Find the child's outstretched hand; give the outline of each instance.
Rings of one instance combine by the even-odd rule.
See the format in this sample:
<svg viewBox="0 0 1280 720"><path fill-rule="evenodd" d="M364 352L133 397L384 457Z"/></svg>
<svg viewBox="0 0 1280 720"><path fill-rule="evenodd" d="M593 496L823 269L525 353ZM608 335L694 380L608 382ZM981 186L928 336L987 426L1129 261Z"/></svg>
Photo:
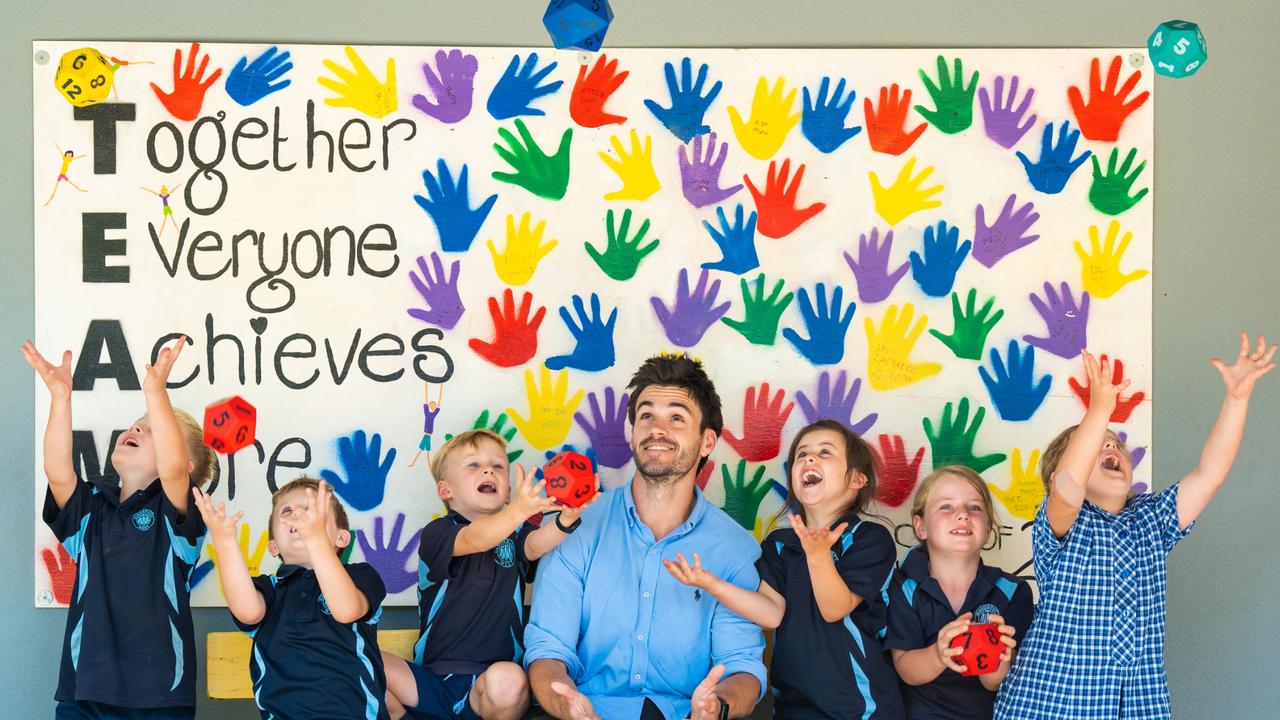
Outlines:
<svg viewBox="0 0 1280 720"><path fill-rule="evenodd" d="M965 672L965 667L953 659L964 651L963 647L951 648L950 643L955 637L969 630L972 619L972 612L963 614L940 629L935 647L940 661L948 668L960 673Z"/></svg>
<svg viewBox="0 0 1280 720"><path fill-rule="evenodd" d="M831 547L848 527L848 522L842 523L833 529L829 529L821 527L815 528L806 527L803 517L794 513L789 515L792 528L796 533L807 557L830 556Z"/></svg>
<svg viewBox="0 0 1280 720"><path fill-rule="evenodd" d="M326 533L330 512L332 492L326 482L321 479L317 490L307 489L307 507L303 508L295 506L292 513L292 524L297 530L303 540L309 542L323 539L325 544L329 544Z"/></svg>
<svg viewBox="0 0 1280 720"><path fill-rule="evenodd" d="M225 502L221 502L215 507L210 496L200 488L196 487L193 492L197 508L210 532L212 542L216 543L228 541L235 542L237 524L244 515L243 510L229 516L226 511Z"/></svg>
<svg viewBox="0 0 1280 720"><path fill-rule="evenodd" d="M164 391L167 387L167 383L170 372L186 341L186 336L180 336L173 348L166 347L161 349L157 356L155 364L146 364L146 372L143 384L144 392Z"/></svg>
<svg viewBox="0 0 1280 720"><path fill-rule="evenodd" d="M516 481L514 491L508 504L517 511L523 520L541 513L558 511L561 507L554 499L546 497L542 492L545 485L545 480L534 483L532 475L527 474L522 465L516 464L511 467L515 475Z"/></svg>
<svg viewBox="0 0 1280 720"><path fill-rule="evenodd" d="M664 565L670 574L683 584L700 588L709 591L720 580L715 574L701 566L699 554L694 552L692 566L690 566L682 553L677 552L678 562L666 559L662 560Z"/></svg>
<svg viewBox="0 0 1280 720"><path fill-rule="evenodd" d="M578 521L587 508L596 503L602 496L600 479L598 473L593 478L595 493L589 501L576 508L571 507L557 502L556 508L560 513L560 519L562 523L567 526L572 524Z"/></svg>
<svg viewBox="0 0 1280 720"><path fill-rule="evenodd" d="M1084 363L1086 377L1089 383L1090 399L1088 411L1103 414L1109 418L1116 407L1119 395L1130 385L1130 379L1125 379L1118 384L1113 382L1110 359L1104 357L1101 361L1085 349L1081 353Z"/></svg>
<svg viewBox="0 0 1280 720"><path fill-rule="evenodd" d="M997 629L1001 636L1001 642L1006 646L1002 652L1000 658L1000 663L1007 663L1011 661L1012 657L1012 653L1017 644L1013 637L1015 633L1015 628L1005 623L1004 619L998 615L992 614L987 616L987 622L997 624Z"/></svg>
<svg viewBox="0 0 1280 720"><path fill-rule="evenodd" d="M72 387L72 354L70 350L64 351L61 365L54 366L37 350L32 342L27 339L21 347L22 354L27 363L31 366L45 383L53 399L64 400L70 398Z"/></svg>
<svg viewBox="0 0 1280 720"><path fill-rule="evenodd" d="M1229 397L1239 400L1248 400L1258 379L1276 367L1276 363L1272 362L1277 350L1277 344L1272 344L1268 350L1264 335L1258 335L1256 348L1253 353L1249 353L1249 341L1247 333L1241 332L1241 351L1234 365L1228 366L1222 360L1215 358L1209 362L1221 373Z"/></svg>

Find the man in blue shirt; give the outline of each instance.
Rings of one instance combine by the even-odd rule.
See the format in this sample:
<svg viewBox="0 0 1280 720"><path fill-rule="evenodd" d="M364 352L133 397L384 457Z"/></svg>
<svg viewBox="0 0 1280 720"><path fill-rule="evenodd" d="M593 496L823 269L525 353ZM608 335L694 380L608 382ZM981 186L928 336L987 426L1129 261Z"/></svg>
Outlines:
<svg viewBox="0 0 1280 720"><path fill-rule="evenodd" d="M612 492L584 513L579 529L541 561L524 655L532 690L544 710L558 719L691 718L695 720L748 716L761 698L767 675L762 660L764 642L761 630L698 590L680 584L662 567L662 559L699 551L705 565L727 581L753 591L760 585L755 565L760 550L753 537L702 496L695 483L696 474L714 448L723 425L719 397L700 363L684 355L652 357L631 378L629 409L636 474L632 481Z"/></svg>

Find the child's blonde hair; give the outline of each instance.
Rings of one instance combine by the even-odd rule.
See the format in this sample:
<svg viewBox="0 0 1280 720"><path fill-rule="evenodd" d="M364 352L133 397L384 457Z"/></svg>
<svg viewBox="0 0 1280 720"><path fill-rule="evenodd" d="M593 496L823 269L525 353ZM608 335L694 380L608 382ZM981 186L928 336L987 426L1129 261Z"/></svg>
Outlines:
<svg viewBox="0 0 1280 720"><path fill-rule="evenodd" d="M943 477L954 476L965 480L979 495L985 512L989 520L989 532L994 531L999 523L995 511L993 498L986 483L979 474L967 466L959 465L949 465L936 469L922 480L916 490L911 507L911 516L923 519L934 487Z"/></svg>
<svg viewBox="0 0 1280 720"><path fill-rule="evenodd" d="M303 476L289 482L279 488L272 496L272 504L268 527L268 539L274 539L274 523L276 519L280 503L286 495L296 490L319 490L320 480L311 477ZM344 507L335 494L330 494L330 509L334 517L337 529L350 532L349 520Z"/></svg>
<svg viewBox="0 0 1280 720"><path fill-rule="evenodd" d="M452 453L462 448L474 449L484 440L489 440L497 444L505 454L506 444L502 437L489 429L480 428L465 431L447 440L431 458L430 469L432 476L437 482L443 481L448 459Z"/></svg>
<svg viewBox="0 0 1280 720"><path fill-rule="evenodd" d="M203 487L213 476L217 465L216 452L203 442L203 432L201 426L192 415L178 408L173 408L174 413L187 442L192 467L190 478L194 486Z"/></svg>
<svg viewBox="0 0 1280 720"><path fill-rule="evenodd" d="M1073 425L1060 432L1049 444L1042 453L1039 466L1041 477L1046 493L1051 492L1051 480L1064 454L1070 440L1079 425ZM1115 433L1108 429L1106 435L1114 439L1120 451L1128 455L1129 451L1124 442Z"/></svg>

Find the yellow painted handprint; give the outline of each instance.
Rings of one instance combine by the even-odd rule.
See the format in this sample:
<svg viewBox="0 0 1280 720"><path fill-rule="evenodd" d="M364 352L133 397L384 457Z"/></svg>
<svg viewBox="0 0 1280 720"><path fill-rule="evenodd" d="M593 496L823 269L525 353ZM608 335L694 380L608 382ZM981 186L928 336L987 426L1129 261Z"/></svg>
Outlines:
<svg viewBox="0 0 1280 720"><path fill-rule="evenodd" d="M251 533L248 523L239 525L238 539L240 551L245 560L250 577L261 574L261 566L268 548L269 539L267 530L262 531L252 553L249 550L249 542ZM213 543L208 543L206 547L210 559L214 564L215 572L218 567L218 559Z"/></svg>
<svg viewBox="0 0 1280 720"><path fill-rule="evenodd" d="M345 52L352 68L346 68L329 59L324 60L324 66L339 79L335 80L325 77L317 78L320 84L335 93L336 97L325 98L324 102L329 106L350 107L375 118L381 118L395 111L398 106L396 86L394 58L388 58L386 68L386 82L379 81L352 47L346 45Z"/></svg>
<svg viewBox="0 0 1280 720"><path fill-rule="evenodd" d="M646 134L642 145L637 131L633 129L630 133L631 149L629 154L617 136L611 137L611 143L619 159L615 159L605 152L598 152L599 156L622 181L622 187L618 190L604 195L604 200L646 200L661 188L652 163L652 138Z"/></svg>
<svg viewBox="0 0 1280 720"><path fill-rule="evenodd" d="M779 520L776 514L772 514L766 519L762 517L757 517L755 521L755 525L753 533L757 542L762 542L772 532L777 529Z"/></svg>
<svg viewBox="0 0 1280 720"><path fill-rule="evenodd" d="M1012 451L1011 463L1012 467L1012 481L1007 491L988 483L992 492L1008 510L1012 515L1023 520L1033 520L1046 495L1045 489L1037 466L1040 456L1040 449L1032 450L1025 468L1021 460L1021 451L1015 447Z"/></svg>
<svg viewBox="0 0 1280 720"><path fill-rule="evenodd" d="M546 221L541 221L531 230L531 215L525 212L517 229L514 215L508 215L507 223L506 246L500 254L492 240L487 241L497 274L502 281L511 286L523 285L531 279L540 261L544 257L559 243L556 239L549 240L546 244L542 244L542 236L546 225Z"/></svg>
<svg viewBox="0 0 1280 720"><path fill-rule="evenodd" d="M939 207L942 202L928 199L943 190L945 186L937 185L927 188L920 187L935 169L931 166L927 167L917 176L913 178L912 174L916 159L911 157L900 172L893 185L886 187L882 186L875 172L869 173L876 211L891 225L895 225L909 215L922 210Z"/></svg>
<svg viewBox="0 0 1280 720"><path fill-rule="evenodd" d="M927 316L922 314L913 329L914 306L909 303L903 306L900 315L898 305L890 306L885 312L878 333L871 317L865 318L865 327L868 340L868 379L872 388L879 391L890 390L912 384L939 372L942 366L937 363L914 363L909 357L914 345L926 326Z"/></svg>
<svg viewBox="0 0 1280 720"><path fill-rule="evenodd" d="M768 160L781 148L788 134L800 120L801 113L791 113L797 91L794 87L784 97L785 83L784 78L778 78L771 93L766 79L763 75L758 81L753 98L750 116L745 122L736 107L730 106L728 110L733 130L739 142L750 155L761 160Z"/></svg>
<svg viewBox="0 0 1280 720"><path fill-rule="evenodd" d="M527 419L516 412L514 408L509 408L505 411L528 443L536 449L544 450L561 445L571 429L573 415L583 396L583 390L579 389L573 396L566 401L569 382L568 370L560 370L553 383L550 370L543 366L540 370L540 383L535 381L532 370L525 369L525 381L530 414Z"/></svg>
<svg viewBox="0 0 1280 720"><path fill-rule="evenodd" d="M1089 231L1092 252L1086 253L1079 240L1074 243L1075 249L1082 262L1082 277L1084 289L1096 298L1107 298L1113 295L1128 283L1149 275L1148 270L1140 269L1126 275L1121 272L1119 267L1122 257L1127 249L1132 238L1132 232L1125 232L1117 249L1116 238L1120 230L1120 223L1114 219L1109 225L1104 243L1100 243L1098 226L1090 226Z"/></svg>

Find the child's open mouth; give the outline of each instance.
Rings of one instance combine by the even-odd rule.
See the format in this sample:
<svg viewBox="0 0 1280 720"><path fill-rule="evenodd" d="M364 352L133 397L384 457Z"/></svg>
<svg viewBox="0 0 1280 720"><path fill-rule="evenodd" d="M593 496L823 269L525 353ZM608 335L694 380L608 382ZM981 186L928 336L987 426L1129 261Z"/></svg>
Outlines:
<svg viewBox="0 0 1280 720"><path fill-rule="evenodd" d="M821 483L823 478L820 472L816 469L811 468L804 471L801 476L802 487L806 488L815 486Z"/></svg>
<svg viewBox="0 0 1280 720"><path fill-rule="evenodd" d="M1105 470L1113 472L1119 472L1122 468L1122 464L1119 455L1115 453L1108 453L1103 456L1101 463L1101 467Z"/></svg>
<svg viewBox="0 0 1280 720"><path fill-rule="evenodd" d="M120 445L124 446L137 448L138 444L137 440L134 437L131 436L124 438Z"/></svg>
<svg viewBox="0 0 1280 720"><path fill-rule="evenodd" d="M477 491L483 494L497 494L497 488L496 483L489 481L484 481L477 487Z"/></svg>
<svg viewBox="0 0 1280 720"><path fill-rule="evenodd" d="M950 532L951 535L962 536L972 536L973 533L972 530L962 528L958 528L951 531Z"/></svg>

